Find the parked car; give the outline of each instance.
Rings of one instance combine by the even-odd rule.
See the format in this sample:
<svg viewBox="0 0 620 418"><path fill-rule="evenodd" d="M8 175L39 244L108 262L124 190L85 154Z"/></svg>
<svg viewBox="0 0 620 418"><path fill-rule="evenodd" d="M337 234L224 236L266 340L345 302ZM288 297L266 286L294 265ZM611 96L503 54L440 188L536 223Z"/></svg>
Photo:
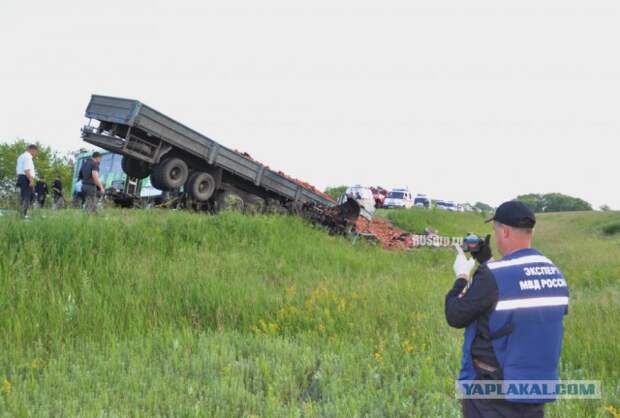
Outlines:
<svg viewBox="0 0 620 418"><path fill-rule="evenodd" d="M418 194L414 199L414 205L417 207L431 208L431 201L426 195L422 194Z"/></svg>
<svg viewBox="0 0 620 418"><path fill-rule="evenodd" d="M457 204L453 201L445 201L445 202L444 206L445 210L456 212L459 211Z"/></svg>
<svg viewBox="0 0 620 418"><path fill-rule="evenodd" d="M472 205L468 203L465 203L461 205L463 209L463 211L468 212L474 212L474 209Z"/></svg>
<svg viewBox="0 0 620 418"><path fill-rule="evenodd" d="M372 192L370 188L359 185L354 185L356 186L351 186L346 189L345 193L338 198L337 203L341 204L347 201L347 199L353 199L367 212L371 215L375 213L375 200Z"/></svg>
<svg viewBox="0 0 620 418"><path fill-rule="evenodd" d="M450 211L455 211L455 212L459 210L457 205L454 201L436 200L435 203L435 207L439 209Z"/></svg>
<svg viewBox="0 0 620 418"><path fill-rule="evenodd" d="M411 208L414 206L414 202L413 195L406 189L394 189L389 192L384 202L384 208Z"/></svg>

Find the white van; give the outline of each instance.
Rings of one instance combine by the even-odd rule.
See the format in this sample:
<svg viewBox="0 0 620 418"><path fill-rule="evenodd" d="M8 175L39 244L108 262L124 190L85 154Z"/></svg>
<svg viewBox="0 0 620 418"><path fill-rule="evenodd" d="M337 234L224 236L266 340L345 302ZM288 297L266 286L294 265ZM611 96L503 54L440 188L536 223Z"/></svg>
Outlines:
<svg viewBox="0 0 620 418"><path fill-rule="evenodd" d="M414 199L412 193L409 192L408 189L394 189L389 192L384 202L384 208L412 208L414 205Z"/></svg>

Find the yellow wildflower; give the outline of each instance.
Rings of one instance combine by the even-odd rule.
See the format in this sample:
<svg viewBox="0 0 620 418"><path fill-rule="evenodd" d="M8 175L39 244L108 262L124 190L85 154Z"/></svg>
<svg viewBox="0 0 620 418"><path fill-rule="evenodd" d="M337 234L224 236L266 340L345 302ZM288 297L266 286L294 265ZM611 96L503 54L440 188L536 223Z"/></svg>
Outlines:
<svg viewBox="0 0 620 418"><path fill-rule="evenodd" d="M269 328L268 328L270 333L273 334L277 333L279 331L279 327L278 324L274 322L270 322L269 324Z"/></svg>
<svg viewBox="0 0 620 418"><path fill-rule="evenodd" d="M43 361L39 359L33 359L30 364L30 368L34 370L39 369L43 367Z"/></svg>
<svg viewBox="0 0 620 418"><path fill-rule="evenodd" d="M12 386L11 382L7 379L6 378L3 380L2 387L2 393L6 395L10 394L12 390Z"/></svg>
<svg viewBox="0 0 620 418"><path fill-rule="evenodd" d="M294 284L292 285L286 289L286 294L288 298L292 298L295 294L296 292L296 288Z"/></svg>
<svg viewBox="0 0 620 418"><path fill-rule="evenodd" d="M346 300L344 298L340 298L338 305L338 311L341 312L345 311L346 307Z"/></svg>
<svg viewBox="0 0 620 418"><path fill-rule="evenodd" d="M611 405L609 405L604 409L611 414L613 418L620 418L620 411L619 411Z"/></svg>
<svg viewBox="0 0 620 418"><path fill-rule="evenodd" d="M304 412L304 416L310 415L313 411L313 404L310 402L303 402L302 407L302 408Z"/></svg>

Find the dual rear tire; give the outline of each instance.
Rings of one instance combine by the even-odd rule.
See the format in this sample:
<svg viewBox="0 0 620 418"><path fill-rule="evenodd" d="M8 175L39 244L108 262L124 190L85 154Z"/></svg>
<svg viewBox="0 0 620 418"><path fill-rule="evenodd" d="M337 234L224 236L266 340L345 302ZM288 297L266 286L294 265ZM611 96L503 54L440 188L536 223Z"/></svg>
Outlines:
<svg viewBox="0 0 620 418"><path fill-rule="evenodd" d="M156 188L162 190L173 190L178 189L184 186L186 191L195 201L204 202L211 198L215 192L216 186L215 180L211 174L204 172L194 172L190 174L189 168L185 162L178 158L168 158L159 163L154 169L151 175L151 184Z"/></svg>
<svg viewBox="0 0 620 418"><path fill-rule="evenodd" d="M169 158L162 161L154 167L151 177L151 184L156 188L163 191L178 189L186 183L189 173L189 169L186 163L182 160L178 158Z"/></svg>
<svg viewBox="0 0 620 418"><path fill-rule="evenodd" d="M122 169L128 176L143 179L150 175L151 185L159 190L166 191L178 189L184 186L187 193L195 200L199 202L204 202L210 199L216 191L216 182L214 178L211 174L204 172L196 172L190 173L188 165L181 158L168 158L153 167L149 164L143 161L126 156L122 157Z"/></svg>
<svg viewBox="0 0 620 418"><path fill-rule="evenodd" d="M186 185L186 190L193 199L199 202L204 202L210 199L213 195L216 188L216 184L215 180L211 174L204 172L194 172L189 178Z"/></svg>

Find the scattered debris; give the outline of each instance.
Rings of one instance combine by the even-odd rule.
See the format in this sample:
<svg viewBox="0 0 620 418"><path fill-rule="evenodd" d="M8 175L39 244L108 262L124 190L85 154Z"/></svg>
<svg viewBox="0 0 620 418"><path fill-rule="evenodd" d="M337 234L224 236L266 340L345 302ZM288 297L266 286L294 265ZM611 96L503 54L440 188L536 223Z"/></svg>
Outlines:
<svg viewBox="0 0 620 418"><path fill-rule="evenodd" d="M422 247L429 247L442 248L451 247L456 244L461 246L463 238L459 237L452 237L440 236L437 230L430 228L426 228L422 234L411 233L395 226L386 219L378 218L374 218L370 221L360 217L355 221L355 231L364 236L372 235L382 244L383 248L390 250L405 250Z"/></svg>
<svg viewBox="0 0 620 418"><path fill-rule="evenodd" d="M308 202L303 204L299 211L301 216L310 222L325 227L331 234L346 235L351 234L354 230L356 220L360 218L360 206L353 200L347 200L344 204L333 207L329 207L322 205Z"/></svg>
<svg viewBox="0 0 620 418"><path fill-rule="evenodd" d="M439 236L437 231L427 227L423 234L415 234L394 226L391 222L386 219L377 217L370 219L360 216L360 208L355 200L349 199L345 204L334 207L328 207L313 203L306 203L299 209L299 214L310 222L323 226L333 234L354 236L354 243L360 237L372 242L377 242L384 248L388 250L407 250L419 247L448 247L457 243L453 238Z"/></svg>
<svg viewBox="0 0 620 418"><path fill-rule="evenodd" d="M383 245L383 248L391 250L405 250L414 247L415 242L412 234L394 226L387 220L382 218L374 218L370 221L360 217L355 223L356 232L363 234L373 234L379 242Z"/></svg>

